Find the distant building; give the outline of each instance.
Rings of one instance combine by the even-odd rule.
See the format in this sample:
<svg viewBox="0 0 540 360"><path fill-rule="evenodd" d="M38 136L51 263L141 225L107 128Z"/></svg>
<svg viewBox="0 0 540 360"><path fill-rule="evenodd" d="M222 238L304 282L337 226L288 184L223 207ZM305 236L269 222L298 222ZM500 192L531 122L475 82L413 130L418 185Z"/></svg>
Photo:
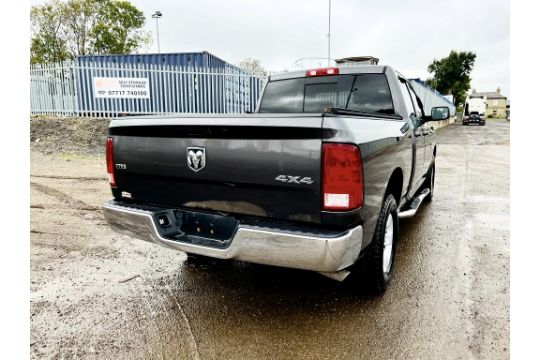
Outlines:
<svg viewBox="0 0 540 360"><path fill-rule="evenodd" d="M495 92L478 92L474 88L469 96L471 98L486 98L486 116L500 117L503 118L507 116L507 111L506 113L507 105L507 97L501 94L501 90L499 86Z"/></svg>
<svg viewBox="0 0 540 360"><path fill-rule="evenodd" d="M336 64L344 66L352 66L364 64L365 65L376 65L379 63L379 59L372 56L356 56L354 57L350 57L338 59L335 60Z"/></svg>

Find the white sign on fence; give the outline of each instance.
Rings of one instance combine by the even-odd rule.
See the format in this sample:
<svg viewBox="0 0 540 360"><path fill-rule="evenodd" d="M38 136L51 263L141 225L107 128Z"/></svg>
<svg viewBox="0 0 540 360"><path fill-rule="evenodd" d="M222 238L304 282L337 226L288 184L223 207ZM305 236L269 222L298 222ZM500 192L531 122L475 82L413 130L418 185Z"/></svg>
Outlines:
<svg viewBox="0 0 540 360"><path fill-rule="evenodd" d="M129 78L107 77L93 77L94 89L94 98L117 98L140 99L150 99L149 78Z"/></svg>

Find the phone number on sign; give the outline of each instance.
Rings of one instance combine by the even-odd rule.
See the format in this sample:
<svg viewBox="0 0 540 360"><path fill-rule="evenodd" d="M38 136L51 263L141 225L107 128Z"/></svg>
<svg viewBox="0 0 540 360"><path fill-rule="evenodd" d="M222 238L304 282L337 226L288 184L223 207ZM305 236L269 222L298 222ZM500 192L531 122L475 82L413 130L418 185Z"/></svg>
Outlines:
<svg viewBox="0 0 540 360"><path fill-rule="evenodd" d="M145 96L147 95L147 91L143 90L137 90L117 91L112 90L107 92L107 94L110 96Z"/></svg>

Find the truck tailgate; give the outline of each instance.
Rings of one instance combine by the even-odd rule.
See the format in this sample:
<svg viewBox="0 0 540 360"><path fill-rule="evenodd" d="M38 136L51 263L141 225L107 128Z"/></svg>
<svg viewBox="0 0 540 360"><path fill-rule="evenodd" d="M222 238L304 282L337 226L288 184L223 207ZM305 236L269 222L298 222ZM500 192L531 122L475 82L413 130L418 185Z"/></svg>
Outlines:
<svg viewBox="0 0 540 360"><path fill-rule="evenodd" d="M320 223L321 194L320 174L321 168L322 116L305 115L269 116L255 114L228 116L198 116L114 119L109 130L113 140L116 187L113 191L117 197L128 192L135 201L180 207L184 207L315 223Z"/></svg>

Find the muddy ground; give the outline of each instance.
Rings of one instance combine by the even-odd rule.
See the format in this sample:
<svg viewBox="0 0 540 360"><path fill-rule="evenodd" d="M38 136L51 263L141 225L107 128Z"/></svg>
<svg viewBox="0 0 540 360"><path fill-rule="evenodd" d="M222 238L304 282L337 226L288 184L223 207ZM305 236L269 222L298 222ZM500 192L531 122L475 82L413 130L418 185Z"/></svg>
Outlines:
<svg viewBox="0 0 540 360"><path fill-rule="evenodd" d="M107 131L110 119L96 118L67 118L44 116L35 116L31 118L30 135L31 149L46 154L61 154L70 153L92 155L100 155L104 153L104 145L107 135Z"/></svg>
<svg viewBox="0 0 540 360"><path fill-rule="evenodd" d="M31 163L31 358L56 359L351 359L503 359L509 357L509 122L489 120L485 127L453 125L438 131L438 156L435 200L430 204L424 205L415 218L402 222L396 260L396 274L390 287L383 296L357 296L331 280L314 273L239 263L228 266L193 269L182 265L185 254L113 233L106 225L100 210L101 203L110 198L103 159L97 146L95 151L74 151L69 147L48 148L47 135L42 146L32 142ZM93 140L83 139L85 149L90 149Z"/></svg>

